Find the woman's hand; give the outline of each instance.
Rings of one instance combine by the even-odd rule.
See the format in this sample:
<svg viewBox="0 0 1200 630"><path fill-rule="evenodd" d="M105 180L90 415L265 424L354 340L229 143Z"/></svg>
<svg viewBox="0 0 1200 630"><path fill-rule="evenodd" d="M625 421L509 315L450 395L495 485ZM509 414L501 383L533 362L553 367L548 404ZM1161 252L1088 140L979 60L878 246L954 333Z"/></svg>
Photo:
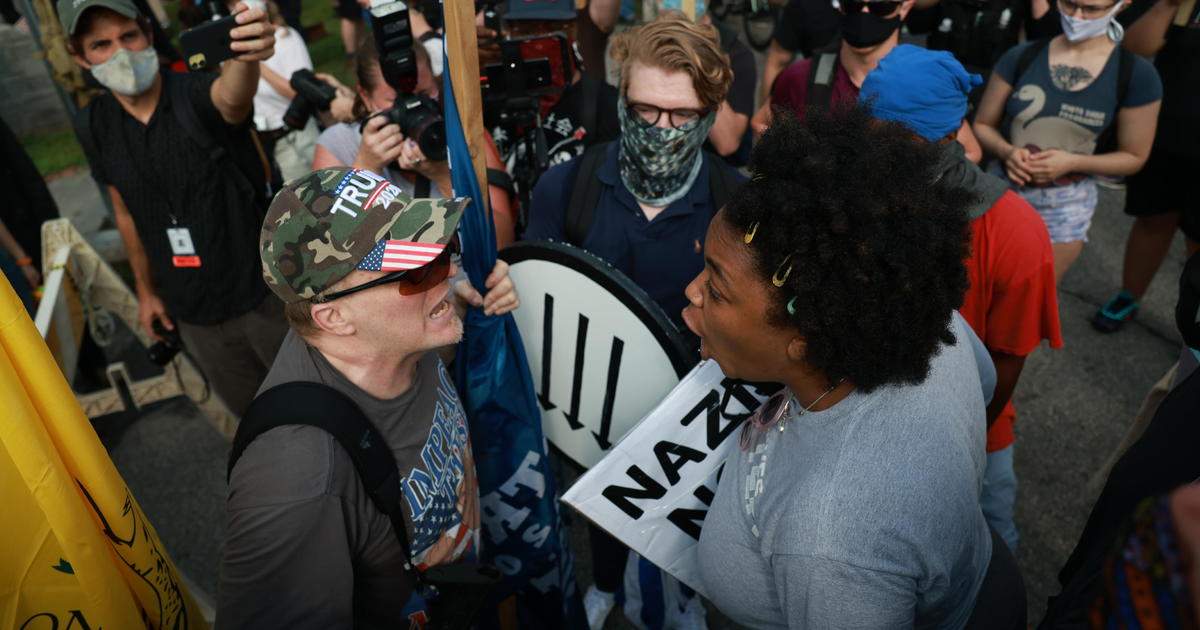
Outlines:
<svg viewBox="0 0 1200 630"><path fill-rule="evenodd" d="M317 78L335 88L335 98L330 102L329 113L336 122L351 122L354 118L355 93L330 74L324 73L315 73Z"/></svg>
<svg viewBox="0 0 1200 630"><path fill-rule="evenodd" d="M1050 183L1059 178L1076 171L1076 154L1070 152L1054 149L1050 149L1031 155L1028 170L1036 183Z"/></svg>
<svg viewBox="0 0 1200 630"><path fill-rule="evenodd" d="M520 306L520 300L514 284L509 274L509 265L502 260L497 260L493 269L485 281L485 286L488 291L486 296L482 296L467 280L459 280L455 286L455 293L460 302L471 306L482 307L485 315L500 315L511 312Z"/></svg>
<svg viewBox="0 0 1200 630"><path fill-rule="evenodd" d="M389 124L384 116L377 116L368 120L364 126L358 154L354 161L354 167L368 170L378 173L387 165L395 161L400 157L405 138L398 125L394 124Z"/></svg>
<svg viewBox="0 0 1200 630"><path fill-rule="evenodd" d="M1031 155L1029 150L1023 147L1013 147L1005 159L1005 169L1008 176L1012 182L1019 186L1023 186L1029 183L1033 178L1031 171Z"/></svg>
<svg viewBox="0 0 1200 630"><path fill-rule="evenodd" d="M442 190L444 196L450 196L451 192L449 188L450 174L448 161L444 160L433 161L428 159L421 150L417 142L411 139L407 139L402 144L397 162L401 169L416 172L438 185Z"/></svg>

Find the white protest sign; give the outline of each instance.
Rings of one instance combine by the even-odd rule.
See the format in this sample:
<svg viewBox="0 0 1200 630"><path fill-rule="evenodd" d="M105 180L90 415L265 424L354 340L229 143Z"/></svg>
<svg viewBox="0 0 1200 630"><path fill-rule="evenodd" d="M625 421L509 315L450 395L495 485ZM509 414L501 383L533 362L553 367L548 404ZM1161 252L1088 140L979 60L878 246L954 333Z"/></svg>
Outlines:
<svg viewBox="0 0 1200 630"><path fill-rule="evenodd" d="M736 450L742 421L768 397L772 389L725 378L715 361L707 360L696 366L608 455L579 479L561 499L648 560L704 595L695 559L702 522L715 495L717 481L729 452Z"/></svg>
<svg viewBox="0 0 1200 630"><path fill-rule="evenodd" d="M522 307L513 313L519 328L542 412L545 437L568 457L585 468L592 466L673 388L690 365L680 333L651 298L624 275L593 255L568 245L548 242L521 242L507 248L499 255L510 264L510 276L521 291Z"/></svg>

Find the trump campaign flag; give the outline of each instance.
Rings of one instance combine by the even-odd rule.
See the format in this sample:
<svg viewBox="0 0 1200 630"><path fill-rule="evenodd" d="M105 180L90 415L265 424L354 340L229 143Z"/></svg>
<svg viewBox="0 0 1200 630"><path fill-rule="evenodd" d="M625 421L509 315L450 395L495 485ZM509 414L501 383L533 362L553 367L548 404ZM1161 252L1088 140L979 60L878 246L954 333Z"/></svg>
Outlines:
<svg viewBox="0 0 1200 630"><path fill-rule="evenodd" d="M531 374L513 316L485 316L480 308L470 308L464 322L464 340L459 347L456 362L456 381L469 421L481 498L482 560L498 567L505 576L498 590L498 600L515 595L519 628L586 628L581 599L574 581L573 565L558 510L556 485L550 466ZM444 113L454 193L473 199L459 225L464 267L473 285L481 288L496 262L495 231L478 175L483 165L473 163L468 137L476 144L476 154L482 162L483 131L472 3L446 2L444 6L446 30L444 87Z"/></svg>
<svg viewBox="0 0 1200 630"><path fill-rule="evenodd" d="M0 275L0 408L4 411L0 429L0 492L5 504L0 513L0 619L2 628L31 628L124 629L142 628L203 629L205 622L156 533L112 463L49 350L10 284Z"/></svg>

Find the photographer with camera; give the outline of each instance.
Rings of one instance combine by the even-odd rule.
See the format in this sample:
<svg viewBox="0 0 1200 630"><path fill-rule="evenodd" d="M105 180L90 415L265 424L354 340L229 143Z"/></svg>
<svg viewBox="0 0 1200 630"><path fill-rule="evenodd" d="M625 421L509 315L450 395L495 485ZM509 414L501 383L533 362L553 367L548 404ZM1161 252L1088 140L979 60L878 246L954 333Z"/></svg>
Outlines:
<svg viewBox="0 0 1200 630"><path fill-rule="evenodd" d="M617 112L618 91L601 77L582 69L573 51L577 32L576 12L572 0L555 0L538 3L512 3L504 18L501 42L482 45L480 49L481 70L488 76L503 66L506 59L505 46L514 47L521 58L513 72L504 74L505 90L489 85L485 89L485 118L507 170L513 177L513 189L524 204L542 172L581 155L589 146L618 139L620 130ZM541 70L536 68L531 57L550 63ZM559 85L537 86L538 81L547 77ZM526 88L538 87L541 94L531 98Z"/></svg>
<svg viewBox="0 0 1200 630"><path fill-rule="evenodd" d="M108 89L77 114L77 133L95 177L110 194L115 219L127 249L137 292L140 324L151 338L163 340L154 323L166 330L177 330L217 393L234 413L242 414L268 369L287 329L281 309L255 268L259 228L270 198L271 169L250 131L252 104L261 61L273 54L274 30L263 9L238 4L226 54L233 53L219 74L162 72L151 41L149 21L129 0L59 0L58 11L74 60Z"/></svg>
<svg viewBox="0 0 1200 630"><path fill-rule="evenodd" d="M410 94L401 94L385 80L376 42L368 38L360 47L357 59L357 79L354 121L331 125L319 137L312 165L313 170L347 165L380 173L405 192L414 196L438 198L453 196L440 106L435 102L440 93L429 63L429 56L422 46L413 46L416 70L415 84ZM498 246L503 247L515 241L515 226L513 206L507 191L497 186L489 186L488 193L496 229ZM488 141L487 164L489 171L504 169L490 137Z"/></svg>
<svg viewBox="0 0 1200 630"><path fill-rule="evenodd" d="M277 4L270 0L246 0L248 5L266 9L270 22L276 26L275 54L261 64L258 87L254 97L254 122L267 154L273 155L285 182L308 172L319 131L309 116L309 109L301 109L301 116L288 116L298 93L289 82L296 72L306 70L311 75L313 64L306 45L299 32L285 24Z"/></svg>

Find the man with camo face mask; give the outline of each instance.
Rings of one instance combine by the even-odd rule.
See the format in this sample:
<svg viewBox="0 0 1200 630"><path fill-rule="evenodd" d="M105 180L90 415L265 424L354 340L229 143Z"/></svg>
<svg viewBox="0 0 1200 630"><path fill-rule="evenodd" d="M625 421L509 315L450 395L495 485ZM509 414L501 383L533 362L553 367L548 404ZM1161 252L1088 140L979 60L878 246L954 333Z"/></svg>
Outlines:
<svg viewBox="0 0 1200 630"><path fill-rule="evenodd" d="M138 297L140 325L151 338L159 339L177 329L186 348L207 375L212 388L236 416L241 414L267 371L286 330L281 308L254 271L260 222L270 200L267 189L269 178L246 126L259 76L259 62L273 55L273 29L263 9L238 5L230 47L238 55L226 62L219 75L164 72L152 44L149 18L140 14L131 0L58 0L58 11L74 60L108 90L78 112L76 127L94 175L111 197L115 218L128 252Z"/></svg>
<svg viewBox="0 0 1200 630"><path fill-rule="evenodd" d="M733 77L728 57L721 50L716 29L693 22L677 11L666 11L652 22L623 31L611 42L610 53L621 65L620 98L617 111L621 132L618 140L589 148L583 155L543 173L533 192L525 238L563 240L597 254L640 286L693 341L699 341L683 327L681 313L687 302L683 289L704 266L703 246L710 220L724 203L724 198L743 178L702 147L719 114ZM585 606L591 627L599 627L612 607L625 563L627 548L597 529L592 536L594 586L585 597Z"/></svg>

